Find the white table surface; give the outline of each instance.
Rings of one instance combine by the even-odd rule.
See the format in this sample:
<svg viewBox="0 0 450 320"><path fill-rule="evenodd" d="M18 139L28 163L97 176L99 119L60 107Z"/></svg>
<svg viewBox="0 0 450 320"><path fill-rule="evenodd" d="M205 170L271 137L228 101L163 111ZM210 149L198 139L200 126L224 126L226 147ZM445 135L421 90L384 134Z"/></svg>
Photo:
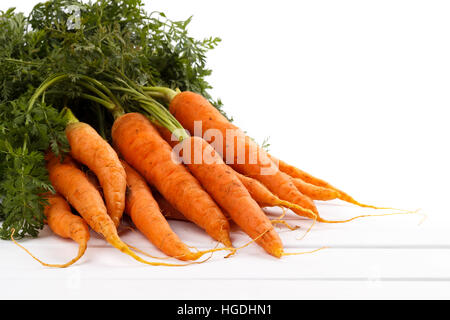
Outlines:
<svg viewBox="0 0 450 320"><path fill-rule="evenodd" d="M309 226L310 221L300 219L290 212L287 217L288 221L302 227L294 232L282 226L277 227L288 252L306 251L325 246L329 247L313 254L286 257L276 259L266 254L255 243L241 250L232 258L224 259L225 253L217 252L207 263L179 268L145 266L114 249L93 232L86 255L72 267L65 269L54 269L41 266L10 241L0 241L0 282L9 290L2 290L0 298L49 298L64 299L93 298L110 299L286 299L395 298L450 298L450 239L446 222L441 214L436 219L427 211L427 218L417 214L366 218L344 224L317 224L303 240L297 240ZM37 239L28 239L20 242L39 257L50 263L64 262L76 253L76 246L73 242L56 237L46 228ZM179 221L170 221L173 228L187 244L203 249L214 247L215 243L199 229L190 223ZM368 209L362 209L336 202L317 204L323 216L341 218L367 213L382 213ZM122 236L125 241L158 256L158 252L142 235L127 230ZM231 236L235 247L243 244L250 239L235 227ZM272 207L267 214L275 216L280 211Z"/></svg>

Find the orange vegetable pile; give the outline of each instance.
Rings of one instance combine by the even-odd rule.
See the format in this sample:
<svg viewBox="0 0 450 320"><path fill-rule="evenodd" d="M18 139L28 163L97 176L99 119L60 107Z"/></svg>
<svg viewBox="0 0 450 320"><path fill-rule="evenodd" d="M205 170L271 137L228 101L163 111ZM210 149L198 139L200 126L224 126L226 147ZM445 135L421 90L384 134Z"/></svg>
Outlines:
<svg viewBox="0 0 450 320"><path fill-rule="evenodd" d="M313 200L341 199L364 206L331 185L271 156L223 116L201 95L189 91L173 95L168 109L184 127L185 133L172 137L171 132L162 126L155 126L143 113L127 113L117 116L111 131L113 147L104 140L89 124L78 121L69 109L65 109L68 119L66 133L70 146L70 154L59 158L49 151L46 158L50 180L58 195L48 195L49 203L45 210L49 227L59 236L71 238L80 244L79 255L67 264L59 265L46 264L35 258L46 266L65 267L74 263L83 255L89 238L88 225L114 247L143 263L158 266L180 266L185 264L150 262L138 256L121 240L117 229L121 224L123 212L127 213L139 231L165 255L185 261L196 260L206 253L221 250L236 251L230 239L230 221L234 223L269 254L277 258L293 254L284 252L282 241L274 227L273 223L286 223L282 220L271 221L261 208L276 206L289 209L301 217L320 222L336 223L354 220L330 221L320 216ZM167 218L181 219L196 224L214 239L222 243L225 248L192 252L189 248L170 227ZM223 135L216 135L214 143L210 143L201 137L188 135L200 121L205 135L208 130L217 130ZM243 154L245 161L236 157L230 160L223 156L230 153L230 147L234 155ZM71 214L69 203L81 217ZM81 169L82 165L90 170L88 175ZM231 139L227 130L232 130L235 134ZM221 136L224 141L216 141ZM215 149L218 144L224 147Z"/></svg>
<svg viewBox="0 0 450 320"><path fill-rule="evenodd" d="M66 24L67 12L64 0L52 0L36 6L27 18L11 9L0 13L0 26L4 34L0 39L0 82L4 86L0 92L0 177L7 182L0 183L0 195L4 200L0 205L0 238L10 238L18 244L14 237L37 236L45 221L55 234L75 241L80 246L77 256L66 264L47 264L32 256L47 267L66 267L78 261L88 248L89 228L101 236L113 247L142 263L154 266L183 266L207 261L214 252L221 251L238 256L240 249L248 245L259 245L265 253L276 258L305 252L286 252L275 225L283 224L293 231L297 229L282 219L288 213L311 221L310 230L316 223L344 223L367 215L341 220L331 220L321 215L314 201L342 200L357 206L378 209L391 209L362 204L341 190L270 154L225 116L220 102L212 100L207 91L210 87L205 78L212 72L205 66L205 53L220 41L216 37L198 41L188 35L186 28L189 22L173 22L161 14L157 17L144 11L139 0L101 0L84 4L74 0L82 9L81 25L69 30ZM179 260L172 263L144 259L136 252L155 258L121 240L119 229L124 225L124 215L161 252L160 258L175 258ZM176 233L168 222L170 218L184 220L197 226L221 246L202 251L192 249ZM236 249L232 242L231 224L249 235L249 243ZM283 216L271 221L264 210L265 206L283 208Z"/></svg>

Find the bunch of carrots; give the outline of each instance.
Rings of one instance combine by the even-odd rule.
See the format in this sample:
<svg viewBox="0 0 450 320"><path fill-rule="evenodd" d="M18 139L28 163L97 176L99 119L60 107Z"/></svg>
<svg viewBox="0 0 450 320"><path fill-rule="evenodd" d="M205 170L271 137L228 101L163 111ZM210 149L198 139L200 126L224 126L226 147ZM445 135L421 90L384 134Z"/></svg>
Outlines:
<svg viewBox="0 0 450 320"><path fill-rule="evenodd" d="M66 134L70 147L70 153L58 158L50 151L45 155L50 180L57 193L46 195L49 203L45 210L48 225L57 235L75 240L80 248L76 258L63 265L42 264L49 266L67 267L77 261L85 252L89 238L88 226L101 235L114 247L143 263L152 265L179 266L183 264L153 262L142 259L130 247L120 239L117 229L121 224L123 213L129 215L135 226L162 252L168 256L185 261L197 260L206 253L221 250L236 251L230 239L230 221L235 223L269 254L277 258L293 254L284 251L282 242L273 225L284 220L269 220L262 208L275 206L290 209L299 216L323 223L340 223L354 220L330 221L320 216L313 200L325 200L340 199L360 206L378 208L362 204L328 183L271 156L242 131L228 120L203 96L189 91L179 92L163 87L145 87L127 90L128 94L137 98L131 107L141 112L127 112L112 91L122 91L127 89L86 77L84 86L110 104L109 108L115 119L111 129L112 145L102 138L93 127L78 120L69 108L64 108L62 112L67 121ZM193 252L170 227L167 217L192 221L214 239L223 244L224 248ZM30 100L29 105L31 110L37 98L53 84L67 79L68 75L54 75L41 85ZM217 130L212 142L205 139L212 130ZM80 217L71 213L69 204L79 213ZM80 166L86 166L91 174L86 174ZM168 102L168 108L154 98ZM203 131L194 130L200 124ZM190 132L197 132L199 136L192 136ZM231 161L224 156L232 154ZM86 98L95 98L86 94Z"/></svg>
<svg viewBox="0 0 450 320"><path fill-rule="evenodd" d="M5 58L5 65L35 73L22 80L23 96L27 96L26 105L20 110L29 117L37 108L39 97L43 106L49 96L66 125L64 133L69 146L69 152L55 152L55 143L45 151L45 162L51 187L37 196L45 200L45 221L54 233L79 243L78 256L64 264L48 264L31 255L45 266L66 267L81 259L88 246L90 228L103 237L112 246L142 263L157 266L181 266L197 262L205 254L223 250L233 255L237 250L230 239L230 223L234 223L251 238L249 244L254 242L275 258L300 253L285 252L282 241L273 224L280 223L294 229L282 219L270 220L263 207L280 207L312 221L311 229L315 223L344 223L363 216L345 220L329 220L321 216L313 200L339 199L355 205L377 209L386 209L360 203L343 191L270 154L224 116L218 103L213 104L204 89L208 87L203 77L211 72L204 68L203 46L213 46L208 42L196 42L186 36L185 24L173 23L169 31L150 17L143 16L139 1L126 0L128 17L117 17L119 2L112 0L103 0L83 7L92 17L84 20L92 26L78 31L66 30L52 10L60 10L64 16L63 3L59 0L52 0L36 8L31 23L34 32L25 48L34 47L17 58ZM184 262L170 263L144 259L135 252L146 253L125 243L118 232L125 212L137 229L164 254ZM170 218L186 220L195 224L224 246L202 251L194 250L184 243L168 224ZM165 37L187 47L183 53L173 54L171 44L162 43ZM93 124L80 121L77 117L93 118L98 116L112 120ZM190 59L180 59L195 52L196 67L184 64ZM178 87L185 83L197 84L198 91ZM11 82L21 72L12 70ZM198 77L194 80L188 77L196 72ZM181 78L163 78L175 74ZM37 88L27 95L37 81ZM86 105L96 107L93 113ZM152 20L154 25L142 25ZM145 45L155 47L147 51ZM10 238L16 242L13 231ZM102 25L103 18L108 27ZM158 55L159 50L167 50Z"/></svg>

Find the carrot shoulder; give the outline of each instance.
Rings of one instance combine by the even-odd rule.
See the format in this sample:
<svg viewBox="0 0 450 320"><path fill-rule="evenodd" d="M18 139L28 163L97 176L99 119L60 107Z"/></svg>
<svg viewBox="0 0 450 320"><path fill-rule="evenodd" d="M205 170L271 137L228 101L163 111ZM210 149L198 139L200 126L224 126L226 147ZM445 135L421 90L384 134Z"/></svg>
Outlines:
<svg viewBox="0 0 450 320"><path fill-rule="evenodd" d="M69 124L66 128L66 133L71 149L71 154L73 158L89 167L96 175L102 188L108 212L117 228L119 224L125 207L125 200L126 178L125 172L115 151L89 124L79 122Z"/></svg>
<svg viewBox="0 0 450 320"><path fill-rule="evenodd" d="M231 243L229 236L229 222L215 202L183 165L174 161L171 147L161 137L157 131L145 116L137 113L128 113L116 119L112 129L112 135L115 147L127 162L134 168L152 185L179 211L190 220L202 228L212 237L230 247Z"/></svg>

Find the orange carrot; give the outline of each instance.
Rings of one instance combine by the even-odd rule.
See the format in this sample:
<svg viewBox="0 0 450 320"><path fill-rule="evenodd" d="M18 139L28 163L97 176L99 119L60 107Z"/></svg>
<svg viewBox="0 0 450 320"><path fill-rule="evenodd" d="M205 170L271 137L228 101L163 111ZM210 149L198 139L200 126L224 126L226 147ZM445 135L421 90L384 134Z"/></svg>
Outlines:
<svg viewBox="0 0 450 320"><path fill-rule="evenodd" d="M200 137L193 137L189 136L180 143L179 147L183 161L189 169L213 198L238 225L243 230L269 253L276 257L281 257L283 254L283 249L281 241L272 224L260 207L258 202L251 194L239 177L238 173L224 163L222 157L215 151L213 147ZM177 142L172 140L170 131L162 127L157 127L162 137L173 147L178 146ZM242 214L242 208L246 208L245 214Z"/></svg>
<svg viewBox="0 0 450 320"><path fill-rule="evenodd" d="M293 209L297 214L311 218L313 218L318 215L317 209L311 199L300 192L295 187L291 178L278 170L265 151L261 148L241 130L232 124L215 108L203 96L190 92L183 92L174 96L170 103L170 111L183 126L187 130L195 135L199 134L203 135L214 130L222 135L220 136L215 136L213 146L227 161L237 171L245 175L255 179L264 184L267 188L281 199L295 204L304 209ZM197 133L194 128L196 120L201 122L201 132ZM243 156L241 160L239 157L240 152ZM250 163L251 159L255 163Z"/></svg>
<svg viewBox="0 0 450 320"><path fill-rule="evenodd" d="M91 126L85 123L75 121L68 124L66 128L66 133L71 149L71 156L78 161L91 169L97 177L102 188L108 212L117 228L119 224L124 210L125 204L126 177L125 172L115 151Z"/></svg>
<svg viewBox="0 0 450 320"><path fill-rule="evenodd" d="M183 266L179 264L172 264L147 261L136 255L119 237L116 226L108 214L102 198L95 186L87 179L85 175L77 166L70 156L66 156L63 162L51 153L47 153L46 157L50 180L55 189L72 205L94 231L104 236L107 242L122 252L129 255L138 261L147 264L155 266Z"/></svg>
<svg viewBox="0 0 450 320"><path fill-rule="evenodd" d="M182 156L183 161L192 173L200 182L205 189L213 198L228 214L235 223L270 254L278 258L283 255L283 248L281 240L270 221L231 168L224 163L222 158L203 138L193 136L185 139L181 142Z"/></svg>
<svg viewBox="0 0 450 320"><path fill-rule="evenodd" d="M178 210L187 218L202 228L212 237L230 248L231 244L229 236L229 225L228 221L220 209L198 182L187 170L182 164L174 162L171 147L162 138L146 117L137 113L128 113L116 119L112 128L112 136L115 146L124 159L143 176L152 185Z"/></svg>
<svg viewBox="0 0 450 320"><path fill-rule="evenodd" d="M45 207L44 212L46 218L46 222L54 233L63 238L70 238L79 244L79 248L77 256L70 261L64 264L49 264L41 261L32 254L25 248L16 242L12 236L13 241L44 266L51 267L65 268L77 262L84 254L86 250L88 241L90 237L89 228L85 221L80 217L73 214L67 202L58 194L44 194L49 204Z"/></svg>
<svg viewBox="0 0 450 320"><path fill-rule="evenodd" d="M196 260L206 253L223 249L216 249L201 251L193 253L189 249L179 238L171 228L162 214L158 205L152 195L151 191L143 177L142 177L124 161L121 161L126 172L128 190L126 200L126 212L131 218L133 222L142 233L163 252L169 256L177 258L181 260Z"/></svg>

